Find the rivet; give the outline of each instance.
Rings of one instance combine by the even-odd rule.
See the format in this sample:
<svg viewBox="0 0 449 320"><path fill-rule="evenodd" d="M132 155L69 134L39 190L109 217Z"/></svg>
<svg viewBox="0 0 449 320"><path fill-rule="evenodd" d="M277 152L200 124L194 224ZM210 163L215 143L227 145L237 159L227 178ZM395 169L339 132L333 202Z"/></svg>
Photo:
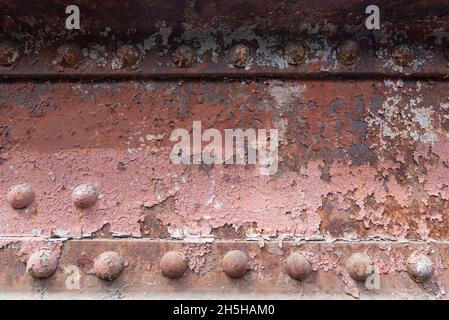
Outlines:
<svg viewBox="0 0 449 320"><path fill-rule="evenodd" d="M242 251L238 250L233 250L226 253L224 257L222 262L224 271L228 277L235 278L242 278L246 273L248 269L248 259L246 255Z"/></svg>
<svg viewBox="0 0 449 320"><path fill-rule="evenodd" d="M344 40L338 45L336 53L336 56L339 62L344 64L346 65L350 65L355 64L358 58L359 50L357 43L352 40Z"/></svg>
<svg viewBox="0 0 449 320"><path fill-rule="evenodd" d="M309 275L312 270L312 267L310 263L306 257L302 254L297 252L293 252L295 253L290 254L287 260L286 266L286 270L290 277L297 280L303 280Z"/></svg>
<svg viewBox="0 0 449 320"><path fill-rule="evenodd" d="M94 263L94 268L96 276L104 280L108 281L112 281L116 279L124 268L125 263L122 257L117 253L113 251L107 251L109 252L104 252L95 258Z"/></svg>
<svg viewBox="0 0 449 320"><path fill-rule="evenodd" d="M44 249L40 249L32 254L27 261L27 265L26 269L33 277L41 279L46 278L50 276L55 273L58 266L58 256L50 250Z"/></svg>
<svg viewBox="0 0 449 320"><path fill-rule="evenodd" d="M229 59L230 57L230 62L236 67L243 68L249 64L251 57L251 51L248 46L241 44L237 44L239 45L236 45L231 49Z"/></svg>
<svg viewBox="0 0 449 320"><path fill-rule="evenodd" d="M35 198L35 194L30 184L24 183L13 186L10 188L7 194L7 201L13 208L18 209L22 209L27 207L32 204Z"/></svg>
<svg viewBox="0 0 449 320"><path fill-rule="evenodd" d="M304 59L305 55L305 50L302 44L301 43L293 42L289 42L284 48L284 57L287 61L288 64L295 65L299 64Z"/></svg>
<svg viewBox="0 0 449 320"><path fill-rule="evenodd" d="M407 261L407 268L408 272L412 279L419 283L424 282L430 279L433 273L433 264L429 257L423 254L417 253L412 253L409 257Z"/></svg>
<svg viewBox="0 0 449 320"><path fill-rule="evenodd" d="M118 63L118 67L121 68L126 67L130 67L134 66L138 62L140 58L140 54L139 53L133 46L129 45L121 45L117 50L116 54L116 58Z"/></svg>
<svg viewBox="0 0 449 320"><path fill-rule="evenodd" d="M186 45L182 45L175 50L172 56L172 61L174 65L180 68L186 68L190 67L194 64L196 59L195 56L194 52L192 48Z"/></svg>
<svg viewBox="0 0 449 320"><path fill-rule="evenodd" d="M0 42L0 65L5 66L10 66L16 63L19 59L21 54L20 51L19 46L14 42L10 40L4 40Z"/></svg>
<svg viewBox="0 0 449 320"><path fill-rule="evenodd" d="M160 261L160 268L164 276L174 279L181 277L187 269L187 265L185 261L179 252L175 251L169 251L163 255Z"/></svg>
<svg viewBox="0 0 449 320"><path fill-rule="evenodd" d="M354 253L347 261L347 269L349 274L354 280L359 281L364 281L372 274L374 270L372 261L370 257L366 254L362 253Z"/></svg>
<svg viewBox="0 0 449 320"><path fill-rule="evenodd" d="M67 67L75 67L78 65L82 58L82 52L80 48L76 45L74 44L64 44L66 45L62 45L57 49L58 55L57 53L56 61L59 65Z"/></svg>
<svg viewBox="0 0 449 320"><path fill-rule="evenodd" d="M96 202L98 198L98 192L96 186L93 184L88 184L81 184L76 187L75 188L72 193L72 199L75 206L79 208L87 208L93 206Z"/></svg>
<svg viewBox="0 0 449 320"><path fill-rule="evenodd" d="M400 66L406 66L410 65L414 57L414 54L411 48L406 44L401 44L393 48L392 53L392 58L395 63L396 64Z"/></svg>

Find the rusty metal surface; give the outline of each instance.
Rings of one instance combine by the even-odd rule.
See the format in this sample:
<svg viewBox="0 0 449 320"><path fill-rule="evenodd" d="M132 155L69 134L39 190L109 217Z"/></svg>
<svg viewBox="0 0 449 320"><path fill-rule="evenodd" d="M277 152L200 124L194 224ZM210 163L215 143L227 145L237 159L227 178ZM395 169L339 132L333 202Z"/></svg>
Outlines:
<svg viewBox="0 0 449 320"><path fill-rule="evenodd" d="M366 1L326 1L317 8L311 1L287 2L233 1L229 2L179 1L148 2L138 0L99 5L94 0L80 4L83 14L83 28L77 32L64 29L65 1L35 1L31 7L16 1L1 1L0 5L7 14L0 20L3 30L0 35L2 41L13 41L19 53L19 58L14 64L0 67L0 76L10 78L26 78L31 76L42 78L142 77L221 77L226 76L312 78L335 77L413 77L446 78L448 70L448 61L446 55L448 36L447 32L449 7L444 1L414 1L405 8L400 1L382 1L378 4L382 9L382 30L368 31L364 24ZM360 48L354 63L348 64L338 61L337 48L346 40L354 40ZM178 48L185 45L191 47L196 62L180 69L173 60L173 56ZM233 46L244 43L251 51L249 61L239 67L234 66L230 57ZM57 49L68 44L76 45L81 52L74 65L63 64ZM285 52L290 42L301 43L305 50L305 55L300 64L292 65ZM395 47L404 44L409 46L412 53L407 65L402 65L394 58ZM120 50L122 45L132 46L137 59L129 65L121 63ZM34 12L33 17L28 16L30 11Z"/></svg>
<svg viewBox="0 0 449 320"><path fill-rule="evenodd" d="M205 297L215 295L223 297L259 297L263 292L272 297L345 298L349 297L444 298L446 281L445 247L447 238L448 182L447 123L447 83L422 81L291 81L265 80L261 81L231 81L5 82L1 84L1 163L0 232L2 236L2 288L5 297L103 297ZM273 176L260 176L255 166L172 165L168 157L170 150L169 132L176 127L191 128L193 121L199 119L204 127L227 128L278 128L281 132L279 172ZM30 280L29 271L26 276L24 264L37 248L48 248L48 243L40 239L81 237L89 240L65 242L60 255L62 264L82 265L84 254L88 262L103 249L118 251L132 262L127 275L107 285L93 276L84 277L82 291L65 290L61 268L47 280ZM263 246L276 247L288 240L302 241L306 252L316 252L315 245L325 252L308 256L318 273L301 284L287 281L280 264L287 257L259 256ZM248 244L258 255L250 255L254 270L243 284L237 285L222 274L217 263L224 251L221 240L258 240ZM367 251L382 265L383 270L382 290L364 292L342 270L343 257L356 250ZM190 247L191 268L200 265L193 274L169 283L154 271L155 257L178 246ZM417 249L430 254L437 265L437 277L423 286L414 283L404 271L404 257ZM23 182L31 185L36 198L24 209L11 208L6 195L9 188ZM72 195L80 183L93 183L98 187L99 199L89 208L78 207ZM134 238L167 239L163 243L154 245ZM27 243L20 254L11 242ZM400 257L379 257L391 251L400 251ZM381 240L386 245L364 244L365 240ZM59 253L62 241L49 246ZM142 267L146 262L154 266L148 271ZM95 238L129 238L106 241ZM224 248L236 248L231 241ZM261 266L273 263L273 270Z"/></svg>
<svg viewBox="0 0 449 320"><path fill-rule="evenodd" d="M101 44L95 44L91 47L80 46L84 52L84 56L76 67L65 67L57 64L58 56L57 51L59 46L65 45L68 41L40 50L36 56L32 55L24 57L13 67L0 67L0 76L4 78L19 79L35 78L46 79L64 79L69 78L94 79L98 78L135 79L180 77L185 78L200 78L243 77L248 78L267 77L315 79L332 78L382 78L386 76L390 78L415 78L446 79L448 74L448 60L444 54L445 46L431 42L429 50L421 44L409 44L414 52L414 57L410 65L402 66L396 64L392 58L392 52L398 43L392 42L384 47L369 40L363 39L356 39L363 47L359 57L353 65L345 65L337 61L336 52L339 42L346 40L340 38L329 40L305 39L301 37L291 37L296 42L306 42L315 48L307 48L307 55L303 63L296 65L289 65L283 52L288 40L277 43L268 50L257 45L249 45L252 53L250 62L242 68L235 67L230 61L229 54L232 48L222 49L213 52L214 57L197 55L195 63L190 67L180 69L174 65L172 56L177 48L163 49L166 53L161 56L161 51L157 50L149 53L142 53L146 49L136 49L139 53L140 57L137 63L129 67L122 67L117 61L117 49L121 46L115 43ZM139 39L132 43L138 48L141 48L144 40ZM206 50L198 46L196 52ZM101 52L96 51L98 45ZM105 46L111 47L108 51Z"/></svg>
<svg viewBox="0 0 449 320"><path fill-rule="evenodd" d="M363 22L366 1L286 1L154 1L132 0L99 4L94 1L82 1L83 29L71 33L64 29L64 1L50 0L33 2L0 0L0 91L0 298L71 298L209 298L447 298L449 221L449 91L448 74L449 6L443 1L414 1L405 8L402 1L382 1L382 30L366 31ZM257 165L177 165L170 160L172 130L181 128L192 132L195 120L205 129L277 129L279 133L279 166L274 175L261 175ZM372 263L381 287L368 290L363 280ZM73 288L73 278L80 286Z"/></svg>
<svg viewBox="0 0 449 320"><path fill-rule="evenodd" d="M1 84L1 163L0 234L14 236L88 236L105 227L110 235L159 238L220 237L230 238L265 237L312 239L376 239L447 240L448 181L447 82L391 81L286 81L268 80L243 82L165 81L80 83L76 82L18 82ZM168 157L171 149L170 132L176 128L191 129L194 120L201 120L203 128L276 128L280 130L279 169L274 176L261 176L255 165L174 165ZM13 209L7 201L6 195L9 188L20 183L31 183L37 199L28 209ZM92 207L83 210L76 207L71 198L75 187L82 183L96 183L100 194L99 201Z"/></svg>
<svg viewBox="0 0 449 320"><path fill-rule="evenodd" d="M0 296L4 298L21 297L51 299L56 297L121 299L148 298L248 298L313 299L334 298L387 299L391 297L413 299L421 298L434 299L444 297L449 275L447 267L447 243L408 243L374 242L367 243L283 242L232 242L218 241L210 243L188 243L173 241L166 242L146 240L74 240L52 243L34 240L10 239L0 252L0 281L1 287ZM59 257L57 271L47 279L36 279L26 272L26 260L35 248L47 248L56 252ZM349 274L346 265L349 258L354 252L362 252L370 257L379 275L379 286L374 289L352 279ZM117 252L125 262L123 270L115 281L106 281L96 277L93 267L95 258L100 254L111 250ZM433 264L434 271L430 280L424 283L416 283L407 272L407 262L410 255L418 252L428 255ZM235 279L227 277L223 270L222 259L227 252L236 249L241 250L248 258L248 270L243 278ZM177 250L187 262L187 270L179 279L169 279L162 274L159 263L164 253L170 250ZM300 252L311 262L312 270L303 281L292 279L286 272L286 260L291 252Z"/></svg>
<svg viewBox="0 0 449 320"><path fill-rule="evenodd" d="M105 27L111 27L126 33L128 28L135 28L137 32L144 32L153 27L153 21L159 19L174 23L179 26L183 22L202 24L212 24L216 18L225 17L236 24L255 23L261 18L268 22L267 29L288 25L301 20L308 22L320 21L325 19L334 24L342 25L347 22L356 22L360 20L367 6L372 3L366 0L324 0L318 3L306 0L288 1L267 0L262 2L257 0L230 0L226 1L204 0L129 0L117 2L98 3L97 1L84 0L77 3L83 10L86 23L85 29L103 31ZM31 2L24 0L1 0L0 7L4 13L1 22L3 27L8 31L29 31L36 25L44 25L60 31L64 31L65 10L58 10L74 3L67 0L39 0ZM447 2L443 0L435 0L431 1L417 0L412 2L400 0L380 0L375 3L383 9L383 19L388 22L410 22L410 18L425 19L433 14L443 17L447 12Z"/></svg>

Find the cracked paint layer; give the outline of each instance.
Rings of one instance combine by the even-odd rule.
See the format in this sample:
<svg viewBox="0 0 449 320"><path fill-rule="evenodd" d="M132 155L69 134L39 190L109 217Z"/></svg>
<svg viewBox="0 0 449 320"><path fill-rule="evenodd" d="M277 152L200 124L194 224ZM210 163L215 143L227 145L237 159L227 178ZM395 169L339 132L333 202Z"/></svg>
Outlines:
<svg viewBox="0 0 449 320"><path fill-rule="evenodd" d="M107 225L107 237L169 237L207 242L219 237L258 239L316 239L325 241L368 239L413 240L447 239L448 185L447 84L443 82L385 81L359 81L354 83L334 81L230 81L223 83L196 80L184 82L160 81L30 83L20 82L1 84L0 211L0 235L7 236L70 238L98 237ZM260 176L255 165L175 165L170 162L170 132L177 127L192 130L192 122L201 119L203 128L277 129L281 132L278 174L271 176ZM6 201L6 191L12 185L24 182L32 184L37 198L29 208L13 210ZM80 209L73 205L70 194L77 185L91 182L98 186L98 200L92 208Z"/></svg>

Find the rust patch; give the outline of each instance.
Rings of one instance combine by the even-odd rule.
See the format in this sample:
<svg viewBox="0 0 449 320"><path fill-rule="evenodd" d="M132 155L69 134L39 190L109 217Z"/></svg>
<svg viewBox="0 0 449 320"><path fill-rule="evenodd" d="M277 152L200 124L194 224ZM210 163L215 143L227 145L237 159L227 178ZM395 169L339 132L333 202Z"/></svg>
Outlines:
<svg viewBox="0 0 449 320"><path fill-rule="evenodd" d="M328 237L342 239L445 239L447 231L443 205L438 213L428 205L448 200L446 181L448 154L444 146L448 138L444 124L447 119L448 110L446 82L376 81L340 82L263 80L243 82L231 81L227 83L194 81L182 82L167 81L71 83L36 83L22 82L2 84L4 116L0 121L1 126L8 129L8 134L1 137L7 166L2 166L2 194L17 181L29 181L37 197L31 208L21 211L14 210L1 198L0 232L4 235L51 236L69 237L90 236L108 223L113 236L126 237L203 238L226 237L324 239ZM213 127L221 131L228 128L277 128L280 133L279 172L271 177L258 176L256 166L216 166L172 165L169 159L171 131L176 128L191 130L194 120L201 120L203 128ZM98 201L90 208L76 208L71 201L71 192L77 185L90 182L98 184ZM57 101L57 106L36 118L30 117L32 107L43 99ZM230 232L230 225L238 231Z"/></svg>
<svg viewBox="0 0 449 320"><path fill-rule="evenodd" d="M397 243L380 241L367 243L326 242L283 242L282 247L277 242L265 242L263 246L253 241L234 242L219 241L209 244L196 244L171 241L129 240L70 240L64 243L59 260L59 266L55 273L45 280L35 280L25 273L25 265L17 258L17 250L11 247L0 251L0 264L4 272L0 273L0 294L18 294L33 298L49 298L56 294L67 294L74 298L92 295L103 296L116 292L108 298L159 297L175 293L179 295L219 297L223 295L236 294L250 295L254 297L276 297L290 298L298 296L298 290L301 289L301 298L337 298L383 299L389 297L439 299L445 298L448 273L446 244L437 242L431 244L419 243ZM97 278L92 272L93 260L103 252L107 252L114 249L125 260L130 260L128 265L115 280L106 282ZM378 277L379 288L366 286L365 282L358 282L350 277L346 264L348 260L354 252L359 252L369 257ZM249 269L242 279L230 279L223 270L222 257L231 250L240 250L247 255ZM181 254L189 267L180 278L176 280L165 278L158 265L165 253L175 250ZM408 262L411 255L425 255L432 265L432 272L429 279L422 283L415 282L408 272ZM291 278L286 268L289 255L294 252L302 254L310 263L307 267L308 276L299 281ZM68 275L65 270L69 266L76 266L80 269L79 278L79 289L67 288L66 283Z"/></svg>
<svg viewBox="0 0 449 320"><path fill-rule="evenodd" d="M163 216L175 210L175 203L173 197L170 197L162 203L149 208L145 206L142 207L144 219L140 221L140 230L142 237L151 238L166 238L170 236L167 228L160 219L156 218L158 216Z"/></svg>
<svg viewBox="0 0 449 320"><path fill-rule="evenodd" d="M110 224L108 223L106 223L102 228L97 231L96 231L91 234L91 238L94 239L98 238L101 239L111 239L113 234L110 230L111 228Z"/></svg>

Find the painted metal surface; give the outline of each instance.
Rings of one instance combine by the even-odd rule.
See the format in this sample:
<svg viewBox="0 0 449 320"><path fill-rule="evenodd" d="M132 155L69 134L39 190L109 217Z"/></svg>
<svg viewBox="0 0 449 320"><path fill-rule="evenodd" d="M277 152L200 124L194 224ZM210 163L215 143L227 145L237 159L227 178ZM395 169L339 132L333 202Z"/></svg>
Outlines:
<svg viewBox="0 0 449 320"><path fill-rule="evenodd" d="M86 28L72 36L61 28L64 13L43 14L43 5L33 4L34 19L29 17L22 2L0 1L2 7L0 53L0 195L0 296L5 297L89 297L112 298L156 297L405 298L446 298L449 197L449 85L447 81L447 7L443 1L416 1L407 9L386 12L383 31L369 33L362 24L363 2L322 1L320 10L309 2L240 2L174 1L154 2L154 11L137 10L149 4L138 0L111 3L100 18L91 0L84 3ZM257 165L177 165L170 162L171 132L179 127L192 133L194 121L201 121L202 129L279 129L279 168L273 176L262 176ZM370 289L350 277L365 278L365 265L373 263L380 288ZM242 279L232 280L224 273L221 260L228 250L242 250L225 263L228 276L238 277L248 267ZM286 272L288 255L296 250L304 256L294 258ZM386 1L385 8L397 8L401 1ZM295 65L290 55L302 56L301 45L305 56ZM168 251L164 264L168 269L162 273L159 261ZM64 3L48 1L48 7L58 7ZM291 279L288 274L296 274L300 281Z"/></svg>
<svg viewBox="0 0 449 320"><path fill-rule="evenodd" d="M18 210L10 207L5 196L1 198L0 231L3 235L79 237L92 234L106 226L111 234L137 237L178 238L223 236L229 238L266 237L312 239L377 239L447 240L447 178L449 173L447 143L447 82L395 81L287 81L267 80L243 82L165 81L83 83L63 82L54 83L18 82L2 84L2 157L1 194L6 195L9 188L18 183L31 183L37 198L30 207ZM261 176L256 165L174 165L168 156L175 142L170 142L170 132L176 128L191 130L193 121L202 120L202 128L277 128L280 132L279 169L275 176ZM92 208L79 209L72 200L72 191L82 183L95 183L101 195Z"/></svg>
<svg viewBox="0 0 449 320"><path fill-rule="evenodd" d="M102 246L118 252L123 244L130 260L135 260L134 250L147 257L160 253L145 241L111 240L61 241L69 238L138 238L165 239L169 241L158 245L171 250L179 245L189 247L194 258L216 261L221 256L212 249L219 240L257 240L250 247L278 246L287 241L305 241L302 246L319 246L324 251L309 257L320 267L320 260L335 254L335 245L349 253L361 241L386 241L386 248L374 242L366 245L376 247L376 254L409 247L408 241L420 241L417 246L432 254L439 247L443 258L447 231L447 177L449 173L447 146L447 83L419 81L292 81L265 80L217 82L204 81L80 82L15 82L2 84L2 157L1 194L6 195L10 186L22 182L30 183L35 193L35 201L26 209L13 209L5 196L1 197L0 231L3 237L59 238L64 247L60 258L76 262L84 253L91 256ZM256 166L236 166L172 165L168 155L173 144L169 139L169 132L176 127L191 128L193 120L201 120L204 127L227 128L278 128L281 132L279 172L273 176L260 176ZM358 289L345 289L345 277L334 272L340 267L327 261L305 292L304 296L345 297L348 292L358 297ZM404 285L404 275L394 273L392 281L381 294L393 294L397 297L445 297L445 275L439 278L437 294L429 294L420 287ZM279 269L267 281L262 274L254 286L231 287L235 294L270 292L274 295L293 294L297 285L278 283ZM172 285L202 295L212 280L214 290L227 282L214 273L202 276L210 267L198 268L193 283ZM99 200L89 208L77 208L72 197L73 188L83 183L94 183L99 191ZM5 240L3 252L17 269L16 276L23 277L24 268L17 252L9 250L11 240ZM143 282L136 273L132 273L132 282L118 282L144 292ZM398 259L390 257L382 268L403 271L404 264L394 265ZM86 290L109 290L92 278ZM162 282L154 289L161 294L174 289ZM63 284L56 274L51 282L63 292ZM11 281L8 285L23 290L27 283ZM439 267L443 275L446 269L445 259L439 257ZM188 243L178 245L173 239L181 239ZM326 241L311 245L308 241ZM25 250L24 258L33 252ZM269 263L268 257L259 262ZM330 290L325 284L334 284Z"/></svg>
<svg viewBox="0 0 449 320"><path fill-rule="evenodd" d="M0 21L3 30L0 34L2 42L12 42L17 49L18 57L15 63L0 67L0 75L9 78L27 78L31 76L40 78L143 77L241 77L272 76L296 78L349 77L414 77L445 78L447 74L447 30L449 9L445 1L414 1L403 6L401 1L381 1L376 4L382 8L382 30L367 30L364 23L366 7L370 1L324 1L318 6L309 1L280 2L276 1L155 1L133 0L100 5L94 1L86 1L81 4L83 22L81 30L65 30L65 6L70 2L55 0L44 0L32 2L2 0L0 7L5 14ZM338 49L346 40L352 40L359 46L355 61L349 65L338 60ZM250 48L249 60L238 68L231 59L233 47L242 44ZM290 42L302 44L305 51L302 63L289 64L288 49ZM194 57L192 63L182 68L176 61L177 49L186 46L190 48ZM400 60L395 58L396 46L408 45L411 51L410 58ZM77 53L72 52L70 62L61 57L68 54L67 45L77 47ZM406 61L405 66L397 61Z"/></svg>
<svg viewBox="0 0 449 320"><path fill-rule="evenodd" d="M61 246L56 243L10 239L10 243L0 251L0 264L3 270L0 276L2 298L13 298L19 296L31 298L104 298L108 299L161 298L203 298L264 299L269 298L292 299L352 298L369 299L414 298L438 299L445 296L447 283L449 276L447 266L447 243L403 243L381 242L362 243L290 242L237 242L216 241L208 243L188 243L176 241L126 240L68 240ZM57 271L47 279L36 279L26 272L25 258L37 247L57 251L59 255ZM95 276L94 263L97 256L112 249L125 260L125 267L114 281L105 281ZM371 258L378 277L372 281L373 286L352 279L347 269L347 261L354 252L363 252ZM424 283L416 283L407 272L407 262L410 255L417 252L425 254L432 260L434 270L430 280ZM238 249L248 255L248 270L242 278L236 279L229 278L224 272L222 260L227 251ZM170 250L177 250L187 262L187 270L179 279L170 279L163 275L159 264L163 254ZM312 270L304 280L300 281L291 278L286 271L287 258L291 252L300 252L311 262Z"/></svg>

